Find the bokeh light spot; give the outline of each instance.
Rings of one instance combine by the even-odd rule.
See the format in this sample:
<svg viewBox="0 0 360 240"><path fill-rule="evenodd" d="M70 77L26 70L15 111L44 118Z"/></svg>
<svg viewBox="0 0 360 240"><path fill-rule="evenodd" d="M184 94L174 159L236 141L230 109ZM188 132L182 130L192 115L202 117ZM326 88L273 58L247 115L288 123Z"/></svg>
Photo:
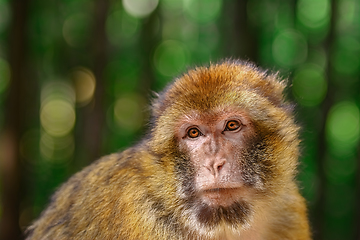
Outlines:
<svg viewBox="0 0 360 240"><path fill-rule="evenodd" d="M143 110L142 108L143 106L141 97L134 95L126 95L128 96L123 96L117 99L114 105L114 118L115 122L120 128L125 129L128 131L133 132L139 129L142 125L144 118Z"/></svg>
<svg viewBox="0 0 360 240"><path fill-rule="evenodd" d="M106 25L106 30L107 36L109 40L113 45L118 46L121 44L123 39L130 39L135 36L139 29L139 20L127 14L126 12L122 11L115 11L107 18Z"/></svg>
<svg viewBox="0 0 360 240"><path fill-rule="evenodd" d="M262 25L267 26L265 25L271 24L274 20L274 16L276 16L279 9L278 8L276 3L275 5L273 1L252 0L247 2L247 14L250 21L255 25L261 26Z"/></svg>
<svg viewBox="0 0 360 240"><path fill-rule="evenodd" d="M332 59L333 59L333 64L335 69L338 73L345 74L352 74L359 70L360 61L358 53L356 53L348 51L342 51L340 50L335 52Z"/></svg>
<svg viewBox="0 0 360 240"><path fill-rule="evenodd" d="M76 96L76 102L81 106L85 105L91 101L95 92L96 82L94 74L89 70L89 69L80 67L75 69L71 72L71 78L73 82Z"/></svg>
<svg viewBox="0 0 360 240"><path fill-rule="evenodd" d="M330 143L332 148L336 151L340 151L355 147L359 140L359 135L360 131L359 125L360 119L359 110L355 103L348 101L344 101L339 103L332 107L328 115L326 125L327 135L327 139Z"/></svg>
<svg viewBox="0 0 360 240"><path fill-rule="evenodd" d="M45 131L49 134L53 136L58 137L63 136L67 134L73 129L75 122L75 110L74 108L75 96L73 88L68 84L58 81L60 82L52 82L44 86L41 92L41 103L40 116L41 124Z"/></svg>
<svg viewBox="0 0 360 240"><path fill-rule="evenodd" d="M173 12L177 12L183 9L183 1L175 0L163 0L160 2L162 6L163 7L167 10L171 10Z"/></svg>
<svg viewBox="0 0 360 240"><path fill-rule="evenodd" d="M147 16L155 10L157 6L159 1L157 0L124 0L122 1L123 3L124 9L131 15L135 17L141 18Z"/></svg>
<svg viewBox="0 0 360 240"><path fill-rule="evenodd" d="M75 145L74 138L72 135L67 135L59 137L55 137L45 132L42 132L40 142L40 151L41 155L45 161L46 161L53 164L66 164L71 158L73 154L75 149Z"/></svg>
<svg viewBox="0 0 360 240"><path fill-rule="evenodd" d="M5 29L9 22L10 18L10 9L8 1L0 1L0 32L1 32Z"/></svg>
<svg viewBox="0 0 360 240"><path fill-rule="evenodd" d="M313 63L318 66L324 69L327 65L327 60L328 57L324 48L322 47L318 47L320 48L311 48L308 52L307 62Z"/></svg>
<svg viewBox="0 0 360 240"><path fill-rule="evenodd" d="M73 14L66 18L63 25L63 36L67 44L73 47L78 47L83 46L84 42L88 42L85 40L88 38L89 30L89 26L90 20L89 16L83 13L79 13L77 14Z"/></svg>
<svg viewBox="0 0 360 240"><path fill-rule="evenodd" d="M222 5L222 1L220 0L185 0L184 3L184 9L190 18L199 23L207 23L213 21L219 16Z"/></svg>
<svg viewBox="0 0 360 240"><path fill-rule="evenodd" d="M71 131L74 126L75 122L75 112L73 106L67 101L60 99L54 99L44 104L41 110L41 114L40 119L41 119L41 123L46 132L53 136L63 136L67 134Z"/></svg>
<svg viewBox="0 0 360 240"><path fill-rule="evenodd" d="M121 23L121 32L123 36L129 38L135 35L137 32L139 28L139 20L130 16L129 14L124 13L122 14Z"/></svg>
<svg viewBox="0 0 360 240"><path fill-rule="evenodd" d="M336 4L338 4L338 12L337 21L334 23L336 24L338 29L344 29L351 26L352 23L357 20L358 12L357 5L357 1L355 0L348 0L346 1L340 1Z"/></svg>
<svg viewBox="0 0 360 240"><path fill-rule="evenodd" d="M341 37L337 42L337 46L332 56L332 62L336 71L339 73L344 74L353 74L359 72L360 64L360 44L358 40L353 37L347 36L345 37Z"/></svg>
<svg viewBox="0 0 360 240"><path fill-rule="evenodd" d="M282 31L275 37L272 48L273 56L275 61L280 65L286 67L293 67L305 61L307 54L307 43L305 37L299 32L295 30L291 29L287 29Z"/></svg>
<svg viewBox="0 0 360 240"><path fill-rule="evenodd" d="M154 55L154 63L156 68L162 75L167 76L173 76L180 73L181 69L182 71L189 62L189 57L188 51L184 45L180 42L172 40L168 40L161 43L156 49Z"/></svg>
<svg viewBox="0 0 360 240"><path fill-rule="evenodd" d="M41 103L42 105L47 102L53 99L65 99L68 101L73 104L75 102L76 96L75 98L75 93L73 88L72 85L66 83L62 81L52 81L44 85L41 91Z"/></svg>
<svg viewBox="0 0 360 240"><path fill-rule="evenodd" d="M333 183L337 183L349 181L349 178L353 177L355 175L356 171L356 166L357 166L355 158L349 155L345 155L347 156L342 155L343 157L338 158L336 157L331 156L327 156L324 162L324 172L326 173L327 179Z"/></svg>
<svg viewBox="0 0 360 240"><path fill-rule="evenodd" d="M315 106L321 103L326 96L327 88L327 82L326 82L323 69L316 65L312 64L307 64L296 71L294 77L292 90L294 95L296 99L301 105L308 106Z"/></svg>
<svg viewBox="0 0 360 240"><path fill-rule="evenodd" d="M217 26L215 25L217 24L209 24L205 27L202 27L198 34L199 40L198 38L198 43L202 43L197 45L197 48L202 47L203 47L208 50L206 51L211 51L215 49L220 41L220 34Z"/></svg>
<svg viewBox="0 0 360 240"><path fill-rule="evenodd" d="M7 61L3 59L0 58L0 93L2 93L7 87L9 83L10 79L10 67Z"/></svg>
<svg viewBox="0 0 360 240"><path fill-rule="evenodd" d="M330 5L329 0L299 0L297 3L297 14L298 18L303 25L307 27L312 29L321 27L325 25L329 20L330 12Z"/></svg>

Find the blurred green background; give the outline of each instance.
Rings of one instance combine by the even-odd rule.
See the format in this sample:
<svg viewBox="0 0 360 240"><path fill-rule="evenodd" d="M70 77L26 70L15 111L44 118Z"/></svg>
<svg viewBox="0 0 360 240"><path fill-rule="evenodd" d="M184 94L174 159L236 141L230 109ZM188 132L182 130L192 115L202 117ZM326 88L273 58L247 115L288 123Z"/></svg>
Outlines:
<svg viewBox="0 0 360 240"><path fill-rule="evenodd" d="M299 179L303 194L307 198L314 239L333 240L360 239L360 220L359 195L360 175L358 170L360 125L359 105L360 101L360 1L355 0L70 0L0 0L0 239L22 239L21 232L41 212L54 190L71 175L102 155L117 151L135 143L143 134L149 113L148 107L154 91L159 91L174 77L191 66L207 64L228 57L250 60L265 68L280 72L281 76L291 79L288 98L297 103L296 113L299 124L303 127L301 138L303 151Z"/></svg>

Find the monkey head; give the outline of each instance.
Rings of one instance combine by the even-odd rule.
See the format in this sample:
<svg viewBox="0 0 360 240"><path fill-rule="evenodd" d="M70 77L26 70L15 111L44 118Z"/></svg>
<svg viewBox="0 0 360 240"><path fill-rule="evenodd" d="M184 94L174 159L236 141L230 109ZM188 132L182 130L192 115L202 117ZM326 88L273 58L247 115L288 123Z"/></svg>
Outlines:
<svg viewBox="0 0 360 240"><path fill-rule="evenodd" d="M150 150L159 155L162 160L158 162L176 179L176 197L180 207L185 213L191 225L198 226L199 231L205 233L226 225L234 229L245 228L252 219L254 211L261 212L260 208L287 188L287 183L293 182L298 154L298 128L294 123L291 113L291 106L284 101L282 93L286 84L279 80L277 74L270 74L257 68L253 64L228 61L226 62L192 70L175 80L160 96L154 103Z"/></svg>

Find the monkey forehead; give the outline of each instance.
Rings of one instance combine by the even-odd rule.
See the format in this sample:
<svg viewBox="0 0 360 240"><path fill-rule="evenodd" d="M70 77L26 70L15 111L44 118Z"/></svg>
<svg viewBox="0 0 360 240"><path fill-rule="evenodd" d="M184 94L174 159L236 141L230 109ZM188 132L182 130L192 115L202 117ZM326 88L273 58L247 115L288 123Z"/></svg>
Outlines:
<svg viewBox="0 0 360 240"><path fill-rule="evenodd" d="M217 122L222 119L239 116L244 123L255 122L271 123L273 121L275 126L281 118L281 122L287 118L292 117L290 112L281 107L278 107L272 103L266 98L253 92L242 89L236 92L236 95L232 92L224 93L220 99L213 98L211 103L202 102L202 101L197 102L190 99L180 99L172 104L163 112L164 114L158 118L158 122L177 123L181 120L183 121L190 120L194 122L198 121L204 124L210 125Z"/></svg>
<svg viewBox="0 0 360 240"><path fill-rule="evenodd" d="M177 127L188 123L192 125L201 125L203 124L209 126L213 126L217 125L220 121L232 119L239 119L242 123L246 125L251 123L251 119L247 113L240 108L233 107L232 105L228 107L223 107L206 111L191 110L178 118L178 122Z"/></svg>
<svg viewBox="0 0 360 240"><path fill-rule="evenodd" d="M175 105L179 109L183 109L186 111L190 108L201 110L213 109L225 104L236 105L247 103L246 95L240 92L250 92L265 99L274 105L279 106L283 105L283 91L286 84L278 78L278 74L270 74L257 68L250 63L233 61L228 61L218 64L213 64L208 67L197 68L188 72L181 77L175 80L160 96L154 104L153 111L154 117L159 116L169 107Z"/></svg>

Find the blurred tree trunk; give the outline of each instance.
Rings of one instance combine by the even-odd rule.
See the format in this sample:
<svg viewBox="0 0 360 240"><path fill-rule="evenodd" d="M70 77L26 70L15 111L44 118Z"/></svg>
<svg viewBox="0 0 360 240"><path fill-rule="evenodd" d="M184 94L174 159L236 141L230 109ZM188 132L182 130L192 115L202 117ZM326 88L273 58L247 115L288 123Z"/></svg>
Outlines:
<svg viewBox="0 0 360 240"><path fill-rule="evenodd" d="M247 0L243 0L241 1L224 1L223 14L222 28L223 30L221 34L223 37L223 51L226 57L232 57L239 58L245 60L249 60L257 62L258 50L257 52L258 44L256 35L254 30L250 26L248 19L247 10Z"/></svg>
<svg viewBox="0 0 360 240"><path fill-rule="evenodd" d="M96 0L94 7L94 16L92 36L90 47L92 50L92 66L96 81L96 87L94 95L93 104L88 105L85 114L85 119L83 133L82 140L85 146L85 151L88 151L84 165L87 165L91 161L97 159L101 154L102 138L105 122L104 97L104 70L108 62L108 58L107 49L108 45L105 26L109 7L109 0Z"/></svg>
<svg viewBox="0 0 360 240"><path fill-rule="evenodd" d="M155 29L158 20L159 14L159 8L157 8L147 19L143 20L143 24L141 30L140 39L140 43L139 45L141 49L141 53L143 57L142 62L142 66L141 70L142 72L140 75L141 78L139 86L139 92L145 96L149 96L149 90L153 88L155 83L154 74L152 66L152 55L155 48L159 43L159 36Z"/></svg>
<svg viewBox="0 0 360 240"><path fill-rule="evenodd" d="M29 101L25 100L27 94L27 90L25 86L26 74L26 30L27 12L28 0L15 0L11 1L12 7L12 23L10 28L9 43L9 49L8 53L11 70L11 76L10 89L6 104L5 128L1 138L1 161L0 172L3 193L2 198L2 218L0 222L0 239L13 240L21 239L21 231L19 225L19 212L21 185L20 139L25 130L26 112Z"/></svg>
<svg viewBox="0 0 360 240"><path fill-rule="evenodd" d="M326 195L325 197L326 182L327 182L324 169L324 161L328 152L327 148L326 133L326 123L327 117L331 107L334 105L334 98L336 90L333 84L328 84L328 88L327 95L324 100L321 107L322 119L320 134L318 145L319 151L319 159L317 163L319 171L318 176L320 180L319 182L320 186L317 188L320 190L318 194L319 196L318 201L314 203L314 210L311 217L312 223L312 228L315 230L313 234L314 239L324 239L324 234L325 228L324 224L326 217L325 209L324 208L326 205ZM331 1L331 11L330 26L328 35L324 42L324 46L327 53L330 53L333 46L335 35L335 31L336 17L334 13L337 7L336 1ZM326 72L328 77L328 81L331 82L332 75L333 71L330 63L330 59L327 58L326 68Z"/></svg>

